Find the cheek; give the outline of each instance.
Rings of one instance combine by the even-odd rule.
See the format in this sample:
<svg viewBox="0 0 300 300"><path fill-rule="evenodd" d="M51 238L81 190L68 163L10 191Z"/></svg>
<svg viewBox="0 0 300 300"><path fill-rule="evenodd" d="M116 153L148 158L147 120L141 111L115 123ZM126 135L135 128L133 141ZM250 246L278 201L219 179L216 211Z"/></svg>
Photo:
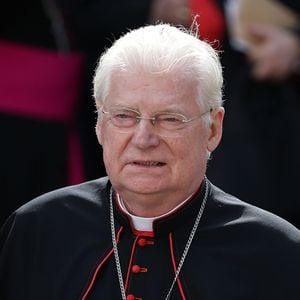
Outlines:
<svg viewBox="0 0 300 300"><path fill-rule="evenodd" d="M103 151L103 158L106 168L112 169L116 169L120 167L122 163L126 149L128 141L127 140L127 136L120 135L109 132L111 134L108 134L107 129L104 125L102 128L101 134L101 138Z"/></svg>
<svg viewBox="0 0 300 300"><path fill-rule="evenodd" d="M103 145L102 143L103 153L103 159L106 171L109 177L114 177L114 174L118 172L119 168L120 154L116 148L113 144L112 141L103 139Z"/></svg>
<svg viewBox="0 0 300 300"><path fill-rule="evenodd" d="M176 158L176 165L180 172L183 170L191 176L196 173L201 169L205 168L207 159L207 146L204 139L197 142L194 137L193 139L188 139L183 143L179 143L173 145L174 152L173 153Z"/></svg>
<svg viewBox="0 0 300 300"><path fill-rule="evenodd" d="M106 150L110 148L111 148L113 144L114 139L114 135L113 134L109 134L109 130L107 122L102 121L101 123L98 123L97 130L96 129L98 139L102 146L103 150L103 152L110 152ZM113 147L112 149L114 149Z"/></svg>
<svg viewBox="0 0 300 300"><path fill-rule="evenodd" d="M106 137L108 136L102 135L102 142L103 154L104 162L108 164L109 162L110 164L112 160L113 162L115 158L116 157L118 156L118 144L115 143L113 137L111 138Z"/></svg>
<svg viewBox="0 0 300 300"><path fill-rule="evenodd" d="M185 161L190 161L194 160L194 164L195 163L204 157L206 157L207 149L207 138L201 131L200 134L197 130L197 136L195 133L191 134L188 131L188 134L182 138L177 138L176 140L170 141L169 142L169 148L172 149L173 155L178 159L176 160Z"/></svg>

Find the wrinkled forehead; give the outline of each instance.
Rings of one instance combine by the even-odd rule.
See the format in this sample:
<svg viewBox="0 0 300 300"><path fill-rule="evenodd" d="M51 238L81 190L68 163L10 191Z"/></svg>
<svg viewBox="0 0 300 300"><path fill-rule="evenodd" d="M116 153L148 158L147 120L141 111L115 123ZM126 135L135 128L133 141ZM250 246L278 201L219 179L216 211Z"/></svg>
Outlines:
<svg viewBox="0 0 300 300"><path fill-rule="evenodd" d="M190 76L184 76L181 74L177 74L165 72L158 73L140 72L115 72L111 77L109 87L106 96L102 104L114 104L117 100L118 104L126 104L135 103L139 101L147 101L150 103L160 101L162 105L167 103L169 105L178 105L182 106L186 105L190 106L193 101L201 108L201 102L199 99L199 95L198 82Z"/></svg>
<svg viewBox="0 0 300 300"><path fill-rule="evenodd" d="M192 78L178 76L174 74L164 73L155 74L143 72L136 73L132 72L116 73L111 78L110 87L103 103L105 105L123 105L127 107L139 108L139 105L154 106L158 109L158 106L171 108L172 107L179 107L183 109L186 106L199 108L197 82Z"/></svg>

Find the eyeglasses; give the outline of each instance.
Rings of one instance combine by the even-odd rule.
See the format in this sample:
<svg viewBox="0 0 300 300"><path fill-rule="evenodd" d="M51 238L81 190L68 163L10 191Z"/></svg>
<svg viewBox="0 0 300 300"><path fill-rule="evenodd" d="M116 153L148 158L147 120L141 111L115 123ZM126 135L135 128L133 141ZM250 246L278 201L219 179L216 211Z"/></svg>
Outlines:
<svg viewBox="0 0 300 300"><path fill-rule="evenodd" d="M128 108L117 107L113 107L106 110L103 107L101 110L102 113L109 116L109 118L113 126L120 132L129 133L142 119L149 120L156 129L158 134L162 136L177 136L180 130L184 128L191 122L202 117L208 113L211 113L213 109L212 108L198 116L189 119L183 115L177 113L163 112L157 112L154 116L150 117L145 117L141 115L138 111Z"/></svg>

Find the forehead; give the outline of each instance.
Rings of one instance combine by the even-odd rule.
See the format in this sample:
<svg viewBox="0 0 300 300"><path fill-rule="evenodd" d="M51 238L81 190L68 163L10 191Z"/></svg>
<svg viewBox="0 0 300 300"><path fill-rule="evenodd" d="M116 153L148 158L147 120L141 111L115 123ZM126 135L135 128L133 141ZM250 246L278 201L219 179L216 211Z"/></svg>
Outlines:
<svg viewBox="0 0 300 300"><path fill-rule="evenodd" d="M172 109L180 111L199 109L199 105L196 100L198 96L197 90L196 81L192 79L182 78L178 78L176 75L164 74L157 75L140 73L141 74L119 74L112 77L110 89L108 96L105 102L108 105L116 105L125 106L137 109L150 108L156 111L167 109Z"/></svg>

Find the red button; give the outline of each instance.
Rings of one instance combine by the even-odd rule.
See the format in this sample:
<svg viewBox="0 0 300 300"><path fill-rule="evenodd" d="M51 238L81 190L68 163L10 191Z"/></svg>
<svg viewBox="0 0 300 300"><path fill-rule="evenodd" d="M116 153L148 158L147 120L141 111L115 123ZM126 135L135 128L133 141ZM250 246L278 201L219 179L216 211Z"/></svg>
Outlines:
<svg viewBox="0 0 300 300"><path fill-rule="evenodd" d="M133 273L139 273L141 271L141 267L138 265L133 265L132 270Z"/></svg>
<svg viewBox="0 0 300 300"><path fill-rule="evenodd" d="M141 247L143 247L147 245L153 245L154 243L154 241L148 240L144 238L140 238L138 241L138 245Z"/></svg>
<svg viewBox="0 0 300 300"><path fill-rule="evenodd" d="M147 240L143 238L142 238L138 240L138 245L141 247L143 247L147 245Z"/></svg>
<svg viewBox="0 0 300 300"><path fill-rule="evenodd" d="M144 267L140 267L139 265L133 265L132 268L132 272L135 273L147 272L148 270L148 269Z"/></svg>

